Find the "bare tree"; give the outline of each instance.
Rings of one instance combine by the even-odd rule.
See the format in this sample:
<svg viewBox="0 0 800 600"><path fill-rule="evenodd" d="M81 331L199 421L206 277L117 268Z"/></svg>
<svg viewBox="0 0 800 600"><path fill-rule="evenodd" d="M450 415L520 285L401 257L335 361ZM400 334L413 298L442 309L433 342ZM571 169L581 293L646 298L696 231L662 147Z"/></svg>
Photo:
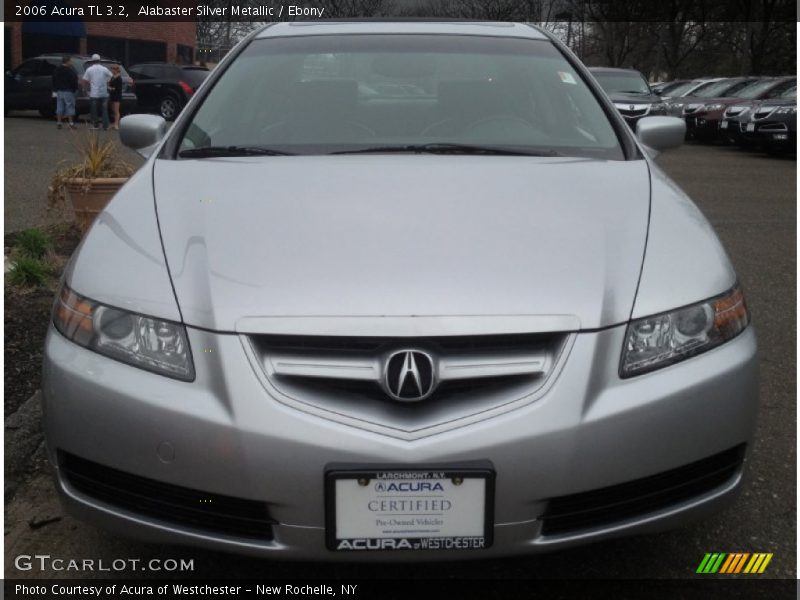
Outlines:
<svg viewBox="0 0 800 600"><path fill-rule="evenodd" d="M788 54L791 42L796 49L796 31L794 21L786 20L788 3L783 0L738 0L737 4L746 23L743 33L745 42L741 59L741 74L763 73L787 69L792 64Z"/></svg>

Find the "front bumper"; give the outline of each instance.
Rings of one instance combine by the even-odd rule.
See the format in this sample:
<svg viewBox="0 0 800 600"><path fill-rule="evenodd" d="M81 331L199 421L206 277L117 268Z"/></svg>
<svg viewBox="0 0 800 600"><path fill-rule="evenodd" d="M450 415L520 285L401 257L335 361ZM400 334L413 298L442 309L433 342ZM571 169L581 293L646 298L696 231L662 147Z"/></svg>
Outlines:
<svg viewBox="0 0 800 600"><path fill-rule="evenodd" d="M412 441L398 439L337 422L283 404L267 392L246 357L242 338L189 329L198 378L192 383L179 382L124 365L72 344L51 328L47 339L43 389L47 446L64 506L75 516L119 532L152 541L186 544L273 557L332 560L418 560L492 557L561 548L621 535L666 529L713 512L732 499L742 480L741 464L715 486L654 509L553 534L542 529L552 499L651 477L748 443L753 433L757 401L756 342L752 327L727 344L677 365L627 380L618 379L617 368L625 327L577 335L561 372L543 397L529 404L491 418ZM324 470L329 463L404 465L457 464L469 461L490 461L495 471L494 544L487 550L334 553L325 548ZM124 473L194 490L265 503L273 522L270 535L262 538L217 532L147 515L103 497L82 492L59 466L64 452Z"/></svg>
<svg viewBox="0 0 800 600"><path fill-rule="evenodd" d="M766 121L768 122L758 123L756 127L755 136L757 143L761 143L764 147L770 150L787 151L793 151L796 147L796 130L791 128L788 123L780 121Z"/></svg>
<svg viewBox="0 0 800 600"><path fill-rule="evenodd" d="M749 145L755 142L755 135L746 131L746 121L742 121L736 118L724 118L720 124L720 135L726 139L733 143L744 145Z"/></svg>
<svg viewBox="0 0 800 600"><path fill-rule="evenodd" d="M751 146L762 145L768 148L791 151L796 148L796 131L783 122L773 121L740 121L732 119L725 119L726 127L719 130L729 139L734 142Z"/></svg>
<svg viewBox="0 0 800 600"><path fill-rule="evenodd" d="M721 132L720 126L722 117L718 114L701 113L701 114L686 116L685 120L687 127L687 137L709 141L713 140L719 137Z"/></svg>

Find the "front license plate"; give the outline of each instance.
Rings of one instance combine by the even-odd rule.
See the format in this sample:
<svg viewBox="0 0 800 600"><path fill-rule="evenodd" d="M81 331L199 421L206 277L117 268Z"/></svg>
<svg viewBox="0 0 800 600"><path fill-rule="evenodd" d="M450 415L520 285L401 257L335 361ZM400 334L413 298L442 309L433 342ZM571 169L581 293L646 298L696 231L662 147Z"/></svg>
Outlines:
<svg viewBox="0 0 800 600"><path fill-rule="evenodd" d="M720 129L727 129L728 127L728 122L726 121L722 121L720 124Z"/></svg>
<svg viewBox="0 0 800 600"><path fill-rule="evenodd" d="M754 132L755 130L755 123L748 123L746 127L746 131L749 132Z"/></svg>
<svg viewBox="0 0 800 600"><path fill-rule="evenodd" d="M491 544L493 506L494 472L489 469L395 469L338 470L326 472L327 532L327 545L330 550L341 551L398 550L451 550L488 548Z"/></svg>

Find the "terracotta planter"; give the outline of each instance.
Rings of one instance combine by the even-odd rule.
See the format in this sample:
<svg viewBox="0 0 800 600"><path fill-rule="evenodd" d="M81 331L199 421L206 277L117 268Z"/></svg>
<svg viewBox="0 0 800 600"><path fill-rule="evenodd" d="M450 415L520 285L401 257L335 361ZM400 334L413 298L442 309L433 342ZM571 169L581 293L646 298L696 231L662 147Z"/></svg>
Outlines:
<svg viewBox="0 0 800 600"><path fill-rule="evenodd" d="M101 178L91 179L75 178L66 181L66 187L71 204L74 210L77 223L84 233L89 229L95 218L105 207L110 200L129 178Z"/></svg>

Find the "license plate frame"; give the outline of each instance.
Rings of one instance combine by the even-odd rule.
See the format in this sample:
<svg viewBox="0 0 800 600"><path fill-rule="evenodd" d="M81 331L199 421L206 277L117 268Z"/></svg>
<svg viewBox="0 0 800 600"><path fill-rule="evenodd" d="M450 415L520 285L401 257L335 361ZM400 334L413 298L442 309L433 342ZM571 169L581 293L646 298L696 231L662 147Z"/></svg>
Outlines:
<svg viewBox="0 0 800 600"><path fill-rule="evenodd" d="M325 501L326 546L328 550L337 552L360 551L411 551L440 550L455 551L465 549L488 549L493 543L494 516L495 470L489 461L479 461L475 464L445 465L331 465L326 467L324 475ZM456 478L472 482L473 488L480 479L483 483L483 508L480 514L472 514L470 518L481 518L483 523L482 535L454 535L450 536L420 535L413 533L402 535L384 532L376 537L340 537L337 528L337 482L344 481L338 492L352 492L353 488L350 483L358 484L359 479L368 481L364 491L364 498L369 498L380 492L374 491L378 481L385 484L401 482L440 482L445 489L442 493L446 495L450 493L452 497ZM363 520L370 514L364 513Z"/></svg>

